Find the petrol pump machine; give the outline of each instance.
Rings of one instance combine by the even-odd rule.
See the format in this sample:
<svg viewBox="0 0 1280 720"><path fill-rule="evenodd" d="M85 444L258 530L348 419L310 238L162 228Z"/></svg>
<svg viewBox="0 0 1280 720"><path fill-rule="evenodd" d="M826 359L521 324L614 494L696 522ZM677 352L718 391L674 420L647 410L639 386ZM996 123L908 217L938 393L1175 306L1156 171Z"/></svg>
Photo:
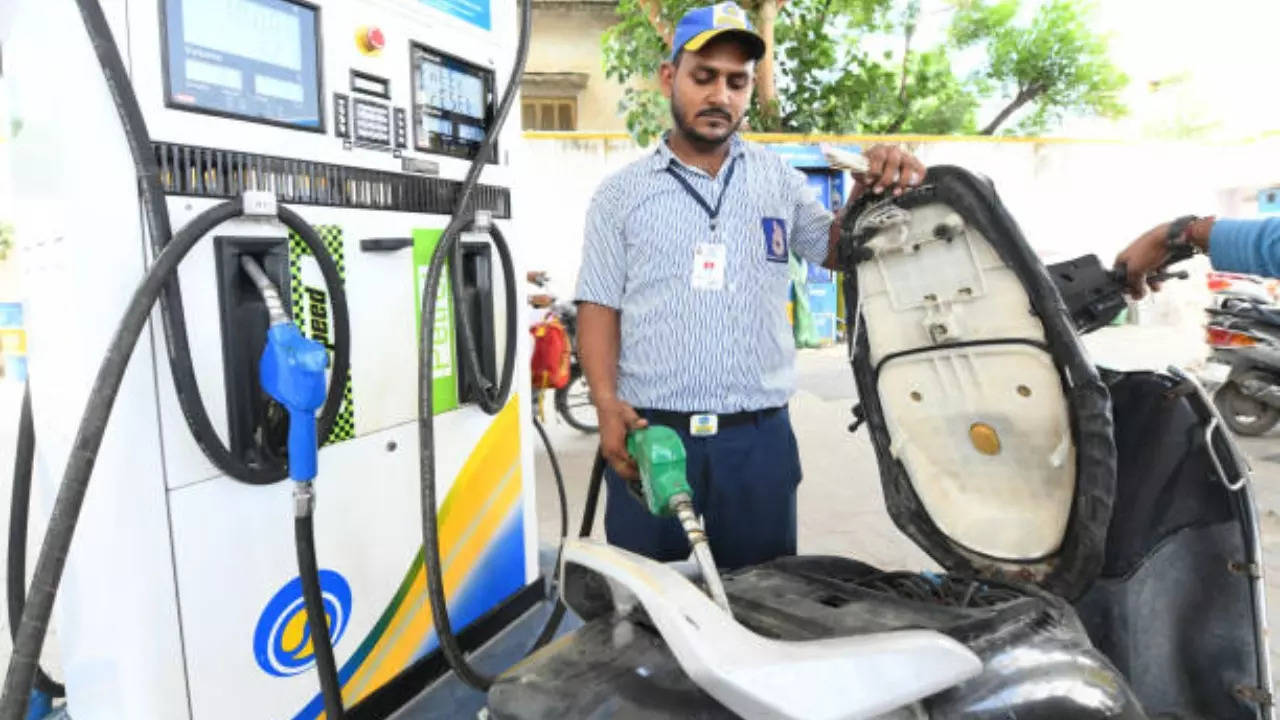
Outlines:
<svg viewBox="0 0 1280 720"><path fill-rule="evenodd" d="M349 345L349 371L319 453L315 530L320 582L345 705L356 705L420 669L437 646L424 584L418 481L417 370L422 280L468 169L484 147L517 43L516 5L479 0L106 0L101 4L141 110L164 191L163 209L175 233L202 212L248 190L265 191L315 229L340 279L350 338L343 338L335 291L312 247L272 217L240 216L217 225L179 266L181 308L169 318L155 308L129 362L104 436L62 580L54 620L71 715L78 720L101 718L317 718L323 711L289 522L289 483L258 469L280 462L288 427L280 408L262 392L256 370L268 317L241 260L252 257L279 289L295 325L333 353ZM6 73L22 128L11 146L17 190L16 222L29 332L30 391L37 445L36 516L47 513L99 364L123 309L154 258L138 185L114 99L70 0L20 0L4 48ZM512 336L496 331L507 323L507 297L493 246L483 234L462 234L459 267L445 277L429 320L441 568L454 627L461 628L494 611L517 612L539 600L529 418L518 391L495 413L475 406L484 389L461 368L457 328L464 317L474 331L479 366L492 378ZM472 200L477 215L514 238L511 153L519 128L508 125L489 152ZM224 450L216 463L195 428L191 397L201 404ZM519 347L513 387L528 387L526 348ZM512 242L517 278L522 275L519 242Z"/></svg>

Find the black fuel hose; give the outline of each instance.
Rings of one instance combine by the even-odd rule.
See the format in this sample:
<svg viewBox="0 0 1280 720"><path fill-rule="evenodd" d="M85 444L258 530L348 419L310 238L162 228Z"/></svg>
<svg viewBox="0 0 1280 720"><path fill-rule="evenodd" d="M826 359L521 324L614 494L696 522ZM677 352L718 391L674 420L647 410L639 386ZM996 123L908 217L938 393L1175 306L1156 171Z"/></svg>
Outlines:
<svg viewBox="0 0 1280 720"><path fill-rule="evenodd" d="M293 492L295 519L295 550L309 633L327 720L342 720L345 716L341 686L333 650L327 612L324 603L314 538L314 518L315 491L312 479L295 481ZM256 260L250 257L242 257L240 263L259 292L267 311L270 327L289 323L288 313L284 309L279 288L273 283Z"/></svg>
<svg viewBox="0 0 1280 720"><path fill-rule="evenodd" d="M324 703L326 720L342 720L345 716L341 687L334 655L319 576L315 545L312 513L309 507L306 512L295 517L295 542L299 571L316 665Z"/></svg>
<svg viewBox="0 0 1280 720"><path fill-rule="evenodd" d="M21 617L0 700L0 720L23 720L51 613L79 515L106 428L125 371L140 334L164 286L193 247L219 225L244 214L241 199L233 199L204 210L179 231L155 259L132 298L112 338L96 376L72 446L34 572L27 602ZM345 303L339 304L341 284L336 267L315 230L290 209L278 205L277 218L300 236L316 257L334 298L335 324L350 332ZM334 384L339 372L335 363ZM349 354L349 347L339 349Z"/></svg>
<svg viewBox="0 0 1280 720"><path fill-rule="evenodd" d="M560 538L566 538L568 534L568 515L567 496L562 473L557 456L543 425L535 416L532 423L540 437L548 454L549 461L551 465L557 491L560 513Z"/></svg>
<svg viewBox="0 0 1280 720"><path fill-rule="evenodd" d="M486 229L498 253L506 290L505 309L507 319L503 359L500 376L496 384L484 375L481 364L474 329L471 324L470 313L459 313L459 344L463 354L461 365L463 373L469 377L478 394L477 403L482 410L491 415L498 413L504 408L513 382L517 341L517 326L518 308L514 266L508 243L496 224L492 224ZM461 302L461 290L463 286L461 245L455 232L452 243L452 283L455 306ZM446 243L442 236L441 247Z"/></svg>
<svg viewBox="0 0 1280 720"><path fill-rule="evenodd" d="M171 241L172 235L159 168L142 112L108 23L97 0L77 0L77 4L124 130L139 185L142 208L154 256L158 255ZM161 292L161 316L166 340L164 344L178 402L193 438L204 454L223 474L248 484L270 484L288 477L285 464L250 465L234 455L218 435L207 413L193 369L179 282L176 274L166 280ZM349 356L336 349L331 385L318 422L318 437L323 443L332 429L343 402ZM343 328L335 327L335 346L349 346L349 338ZM329 290L337 314L341 284L329 281ZM317 260L322 256L312 248Z"/></svg>
<svg viewBox="0 0 1280 720"><path fill-rule="evenodd" d="M492 679L472 666L461 650L450 621L444 587L438 527L435 479L434 395L432 334L429 325L435 317L436 295L446 261L452 257L455 298L459 291L461 266L458 239L461 230L473 222L472 195L499 133L513 104L527 58L532 17L532 0L520 0L520 29L513 68L492 123L471 164L457 198L454 212L433 254L422 292L418 382L421 509L424 544L424 567L434 629L443 655L458 677L472 687L484 691L492 684ZM514 270L505 240L494 225L488 229L502 261L507 297L507 341L501 379L496 386L482 375L473 331L466 313L461 313L460 330L465 370L477 381L481 407L490 414L501 411L509 395L514 368L517 314Z"/></svg>
<svg viewBox="0 0 1280 720"><path fill-rule="evenodd" d="M11 639L15 641L25 602L26 586L26 553L30 495L33 477L35 436L29 384L24 389L20 415L11 498L7 552L7 605ZM34 684L35 689L51 697L65 697L65 687L51 678L37 663Z"/></svg>
<svg viewBox="0 0 1280 720"><path fill-rule="evenodd" d="M561 469L553 446L542 424L535 415L533 419L533 424L541 439L547 452L549 461L551 465L557 489L561 520L560 527L561 549L563 548L563 541L568 537L568 516L567 497ZM530 653L534 652L548 642L558 628L565 612L563 605L557 598L555 606L546 623L532 645ZM556 569L552 572L558 572L560 553L557 553Z"/></svg>

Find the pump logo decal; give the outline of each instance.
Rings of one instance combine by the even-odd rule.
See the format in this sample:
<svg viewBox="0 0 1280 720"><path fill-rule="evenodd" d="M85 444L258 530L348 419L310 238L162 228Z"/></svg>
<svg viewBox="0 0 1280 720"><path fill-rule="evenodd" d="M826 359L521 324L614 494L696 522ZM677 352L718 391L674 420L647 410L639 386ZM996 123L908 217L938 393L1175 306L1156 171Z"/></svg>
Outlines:
<svg viewBox="0 0 1280 720"><path fill-rule="evenodd" d="M285 677L298 674L310 668L314 662L314 649L304 601L301 578L294 578L280 589L267 604L258 621L253 640L254 653L258 664L266 673L278 677ZM352 608L352 596L349 584L339 573L331 570L319 570L319 577L324 606L328 619L331 644L336 646L347 628Z"/></svg>
<svg viewBox="0 0 1280 720"><path fill-rule="evenodd" d="M292 318L305 335L326 347L330 354L331 368L336 339L334 327L330 320L329 298L323 277L309 248L296 233L290 231L290 257ZM329 436L320 440L322 445L328 445L350 439L356 436L352 383L350 374L343 392L343 400ZM345 266L342 229L335 225L318 225L314 227L337 266L340 277L345 281Z"/></svg>

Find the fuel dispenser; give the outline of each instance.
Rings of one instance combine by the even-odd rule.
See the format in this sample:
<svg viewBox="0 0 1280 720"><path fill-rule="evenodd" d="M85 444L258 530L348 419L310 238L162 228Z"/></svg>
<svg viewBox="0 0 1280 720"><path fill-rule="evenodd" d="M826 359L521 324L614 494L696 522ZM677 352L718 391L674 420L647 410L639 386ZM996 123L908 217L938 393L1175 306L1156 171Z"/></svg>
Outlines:
<svg viewBox="0 0 1280 720"><path fill-rule="evenodd" d="M520 39L516 6L479 0L106 0L101 13L123 61L128 87L103 81L101 42L90 42L72 1L20 0L4 45L5 68L23 128L12 147L18 197L17 227L28 324L38 495L51 499L69 462L93 467L58 593L56 616L68 705L74 718L316 718L325 713L289 523L290 483L283 482L289 414L262 389L258 367L270 323L259 281L277 287L296 327L329 353L328 398L320 415L314 551L343 702L374 717L395 708L443 672L424 567L418 447L426 425L435 452L427 454L444 597L465 650L474 650L539 601L529 415L521 394L496 387L529 387L524 333L505 332L522 268L518 242L491 244L489 236L515 238L511 156L519 128L506 125L491 143ZM99 449L84 458L76 431L120 317L172 253L157 246L159 223L190 250L163 291L166 309L153 308L118 384ZM421 297L436 248L462 218L461 246L432 299ZM420 423L418 357L421 339L430 357L428 422ZM162 195L157 202L138 170L139 151L154 163ZM145 147L130 152L131 120L147 134ZM125 91L136 97L136 118L118 111Z"/></svg>

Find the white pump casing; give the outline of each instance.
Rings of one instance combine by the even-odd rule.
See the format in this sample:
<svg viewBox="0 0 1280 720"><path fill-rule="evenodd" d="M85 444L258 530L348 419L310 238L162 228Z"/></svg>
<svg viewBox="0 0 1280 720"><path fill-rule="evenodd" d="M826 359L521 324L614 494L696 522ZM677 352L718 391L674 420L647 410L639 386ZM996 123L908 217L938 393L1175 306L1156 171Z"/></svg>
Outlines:
<svg viewBox="0 0 1280 720"><path fill-rule="evenodd" d="M289 584L297 577L289 483L249 486L219 474L194 443L174 393L159 309L136 346L109 423L63 577L54 621L71 716L79 720L127 718L316 718L320 713L317 679ZM152 257L140 211L135 174L114 105L73 1L18 0L4 49L13 113L23 126L10 145L15 175L17 245L26 318L38 464L32 527L42 529L96 371L123 310ZM344 587L324 587L343 619L335 650L348 706L367 696L433 648L435 643L422 580L416 415L418 282L422 247L366 253L361 240L439 234L449 217L401 209L282 201L314 226L335 229L323 238L340 251L352 325L350 421L346 438L320 450L315 523L319 566L340 576ZM488 29L439 10L449 3L412 0L326 0L291 4L317 10L322 127L316 132L173 108L165 102L163 1L102 0L153 142L309 162L418 180L429 176L405 173L408 160L456 184L470 160L415 150L412 126L406 148L353 147L334 134L334 92L352 95L353 71L386 79L391 92L384 105L412 111L411 42L493 71L495 95L507 87L517 36L516 6L477 0L465 5L492 11ZM529 416L528 335L518 331L513 398L496 418L468 404L436 416L437 473L446 582L455 626L465 625L533 583L537 569ZM214 240L202 240L179 269L195 375L213 426L226 441L228 414ZM508 189L515 179L507 156L519 143L518 121L500 134L498 159L482 172L481 184ZM223 199L185 191L167 196L173 231ZM215 237L286 238L284 226L268 218L242 218L216 229ZM438 377L456 377L452 322L445 308ZM515 209L493 219L512 242L517 278L524 275ZM381 52L365 53L355 43L363 27L379 27L386 38ZM505 326L502 276L494 267L493 326ZM314 260L303 258L293 282L316 285ZM323 299L308 319L332 316ZM352 184L353 195L376 185ZM504 337L493 338L500 360Z"/></svg>

